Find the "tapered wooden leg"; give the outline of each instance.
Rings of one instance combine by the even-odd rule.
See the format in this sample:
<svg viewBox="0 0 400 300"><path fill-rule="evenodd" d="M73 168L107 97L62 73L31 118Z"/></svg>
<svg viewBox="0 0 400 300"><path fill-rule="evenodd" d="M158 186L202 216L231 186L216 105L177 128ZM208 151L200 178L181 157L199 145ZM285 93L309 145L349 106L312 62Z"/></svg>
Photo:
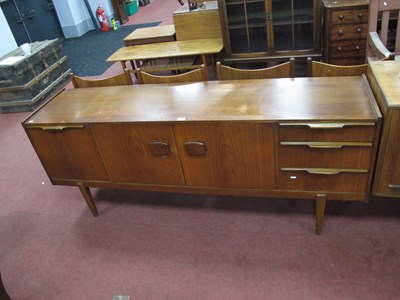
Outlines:
<svg viewBox="0 0 400 300"><path fill-rule="evenodd" d="M93 215L93 216L97 217L98 216L98 212L92 196L89 188L84 186L82 183L78 183L78 186L87 204Z"/></svg>
<svg viewBox="0 0 400 300"><path fill-rule="evenodd" d="M317 194L316 199L316 234L319 235L321 234L322 230L324 216L326 203L326 195L324 194Z"/></svg>

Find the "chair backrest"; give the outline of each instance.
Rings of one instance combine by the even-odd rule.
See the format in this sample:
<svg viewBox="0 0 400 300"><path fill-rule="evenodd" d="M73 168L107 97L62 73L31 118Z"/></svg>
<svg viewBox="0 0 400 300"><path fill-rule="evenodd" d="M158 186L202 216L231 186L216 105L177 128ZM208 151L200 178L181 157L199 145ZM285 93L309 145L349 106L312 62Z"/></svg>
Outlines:
<svg viewBox="0 0 400 300"><path fill-rule="evenodd" d="M75 88L101 87L105 86L128 85L132 85L133 83L129 70L125 69L122 73L112 76L105 78L93 79L89 79L77 76L72 73L70 75L71 80L74 87Z"/></svg>
<svg viewBox="0 0 400 300"><path fill-rule="evenodd" d="M400 54L400 22L396 21L400 18L400 0L369 0L369 19L368 29L369 33L367 37L367 58L376 57L379 59L394 59L395 53ZM390 25L396 22L398 23L395 30L392 25Z"/></svg>
<svg viewBox="0 0 400 300"><path fill-rule="evenodd" d="M223 65L219 62L216 63L217 79L220 80L227 80L250 79L254 79L277 78L285 78L294 77L294 58L291 58L289 62L286 62L272 67L259 69L241 69Z"/></svg>
<svg viewBox="0 0 400 300"><path fill-rule="evenodd" d="M307 73L308 77L321 77L344 76L361 76L362 74L366 74L368 68L368 64L356 65L348 65L344 66L340 65L334 65L311 60L311 58L307 58Z"/></svg>
<svg viewBox="0 0 400 300"><path fill-rule="evenodd" d="M172 83L179 83L192 82L207 81L207 77L204 64L201 64L200 68L189 71L184 73L173 75L159 75L151 74L147 72L140 70L138 72L139 82L143 84L149 84Z"/></svg>

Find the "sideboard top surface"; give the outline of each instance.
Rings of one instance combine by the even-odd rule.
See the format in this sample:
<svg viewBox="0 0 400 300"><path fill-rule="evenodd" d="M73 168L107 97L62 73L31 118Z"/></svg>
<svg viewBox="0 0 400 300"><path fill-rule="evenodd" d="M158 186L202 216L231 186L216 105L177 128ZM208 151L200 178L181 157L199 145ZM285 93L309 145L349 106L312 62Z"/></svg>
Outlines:
<svg viewBox="0 0 400 300"><path fill-rule="evenodd" d="M369 0L323 0L324 6L328 8L334 8L338 7L339 8L343 7L356 6L369 5Z"/></svg>
<svg viewBox="0 0 400 300"><path fill-rule="evenodd" d="M388 106L400 106L400 61L378 61L370 62L369 66L376 81L380 88L383 92L385 96L385 100Z"/></svg>
<svg viewBox="0 0 400 300"><path fill-rule="evenodd" d="M345 120L376 121L378 117L368 91L369 87L365 77L327 77L325 78L311 78L221 81L202 82L176 85L170 84L121 86L112 87L75 89L65 90L29 117L23 124L59 124L109 122L144 122L211 121L287 121L306 120L326 121Z"/></svg>

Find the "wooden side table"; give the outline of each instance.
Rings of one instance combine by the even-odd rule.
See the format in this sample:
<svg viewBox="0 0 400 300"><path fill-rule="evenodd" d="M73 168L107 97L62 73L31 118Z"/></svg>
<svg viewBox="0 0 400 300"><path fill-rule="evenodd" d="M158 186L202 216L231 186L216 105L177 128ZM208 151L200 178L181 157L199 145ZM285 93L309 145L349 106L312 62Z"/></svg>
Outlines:
<svg viewBox="0 0 400 300"><path fill-rule="evenodd" d="M175 41L175 29L174 25L165 25L161 26L156 26L152 27L140 28L135 30L130 34L124 38L124 42L125 46L129 46L145 44L157 43L164 42Z"/></svg>

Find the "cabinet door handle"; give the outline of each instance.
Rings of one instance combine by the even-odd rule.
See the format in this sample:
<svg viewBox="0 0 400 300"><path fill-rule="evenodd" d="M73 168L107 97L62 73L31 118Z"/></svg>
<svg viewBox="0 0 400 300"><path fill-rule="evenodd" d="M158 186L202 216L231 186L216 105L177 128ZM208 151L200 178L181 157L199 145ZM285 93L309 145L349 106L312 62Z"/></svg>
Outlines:
<svg viewBox="0 0 400 300"><path fill-rule="evenodd" d="M48 125L50 126L42 125L28 125L27 128L36 128L44 130L51 130L60 131L65 129L69 129L84 128L84 126L82 125Z"/></svg>
<svg viewBox="0 0 400 300"><path fill-rule="evenodd" d="M342 173L366 173L369 171L366 169L344 169L324 168L280 168L281 171L298 172L306 172L310 174L323 175L336 175Z"/></svg>
<svg viewBox="0 0 400 300"><path fill-rule="evenodd" d="M153 155L158 156L167 156L171 154L170 148L168 143L163 141L154 141L149 143L150 150Z"/></svg>
<svg viewBox="0 0 400 300"><path fill-rule="evenodd" d="M394 189L400 189L400 185L398 184L388 184L389 188Z"/></svg>
<svg viewBox="0 0 400 300"><path fill-rule="evenodd" d="M196 141L191 141L189 142L185 142L184 145L185 149L187 154L193 156L203 156L206 154L206 150L205 143Z"/></svg>

